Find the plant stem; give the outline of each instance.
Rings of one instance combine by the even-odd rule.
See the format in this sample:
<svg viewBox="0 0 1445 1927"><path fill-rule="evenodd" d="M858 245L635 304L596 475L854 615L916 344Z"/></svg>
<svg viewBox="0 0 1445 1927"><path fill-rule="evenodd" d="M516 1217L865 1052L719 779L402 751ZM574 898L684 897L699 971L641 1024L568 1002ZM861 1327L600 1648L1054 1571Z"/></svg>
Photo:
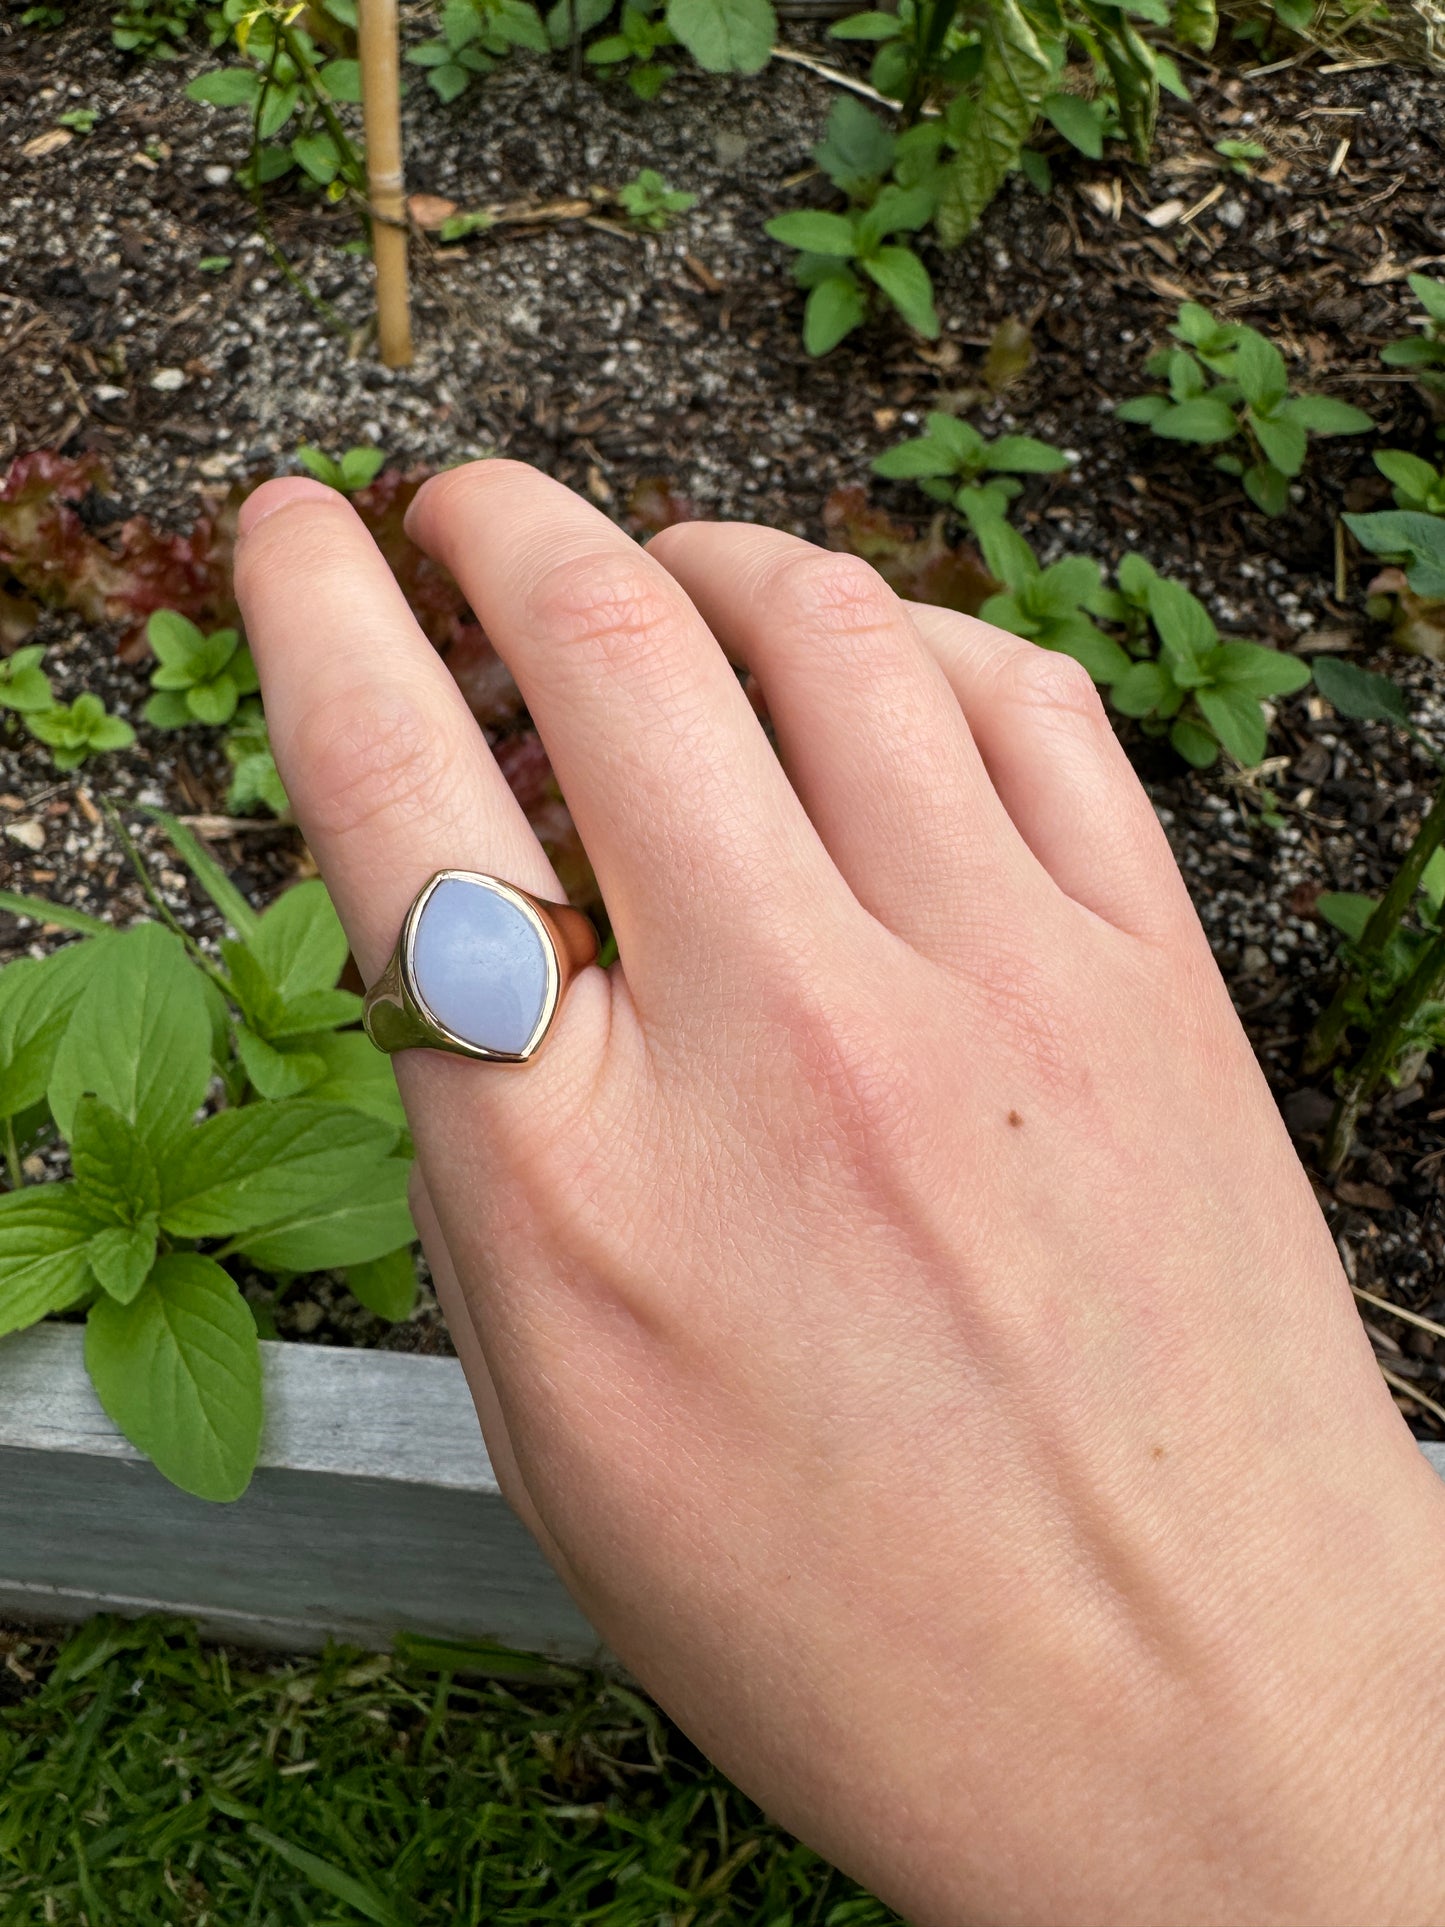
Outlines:
<svg viewBox="0 0 1445 1927"><path fill-rule="evenodd" d="M14 1118L8 1115L5 1121L5 1158L10 1188L14 1192L24 1187L25 1181L23 1167L20 1157Z"/></svg>
<svg viewBox="0 0 1445 1927"><path fill-rule="evenodd" d="M1337 1054L1348 1020L1348 1006L1353 988L1382 957L1412 904L1425 868L1434 852L1445 842L1445 784L1442 785L1390 885L1373 912L1354 950L1354 967L1346 975L1312 1033L1305 1057L1306 1070L1319 1070Z"/></svg>
<svg viewBox="0 0 1445 1927"><path fill-rule="evenodd" d="M303 49L291 25L281 20L277 24L286 52L302 75L342 161L342 170L349 185L358 190L365 186L365 173L361 159L341 123L321 77Z"/></svg>
<svg viewBox="0 0 1445 1927"><path fill-rule="evenodd" d="M1430 939L1405 982L1381 1014L1362 1057L1344 1085L1336 1105L1325 1147L1325 1166L1332 1175L1340 1169L1349 1153L1358 1119L1371 1094L1396 1061L1407 1029L1418 1010L1445 986L1445 931Z"/></svg>

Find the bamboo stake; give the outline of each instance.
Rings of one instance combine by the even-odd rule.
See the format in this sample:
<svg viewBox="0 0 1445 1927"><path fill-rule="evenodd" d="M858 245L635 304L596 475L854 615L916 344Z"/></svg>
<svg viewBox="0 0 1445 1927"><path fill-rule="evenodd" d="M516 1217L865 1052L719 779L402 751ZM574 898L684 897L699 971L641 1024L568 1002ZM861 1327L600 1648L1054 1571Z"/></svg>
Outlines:
<svg viewBox="0 0 1445 1927"><path fill-rule="evenodd" d="M376 279L378 343L382 362L391 368L409 365L412 359L407 259L407 235L400 120L399 32L396 0L359 0L358 31L372 239Z"/></svg>

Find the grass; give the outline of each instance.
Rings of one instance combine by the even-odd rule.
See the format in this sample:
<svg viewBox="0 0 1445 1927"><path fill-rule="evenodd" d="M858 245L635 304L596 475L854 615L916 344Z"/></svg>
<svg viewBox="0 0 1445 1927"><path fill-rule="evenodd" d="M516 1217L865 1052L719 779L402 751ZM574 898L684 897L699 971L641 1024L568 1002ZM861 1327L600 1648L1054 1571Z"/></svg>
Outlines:
<svg viewBox="0 0 1445 1927"><path fill-rule="evenodd" d="M202 1644L185 1623L96 1619L61 1644L0 1630L0 1927L110 1927L121 1922L192 1927L527 1927L548 1921L614 1927L894 1927L896 1917L763 1818L642 1696L613 1680L498 1650L402 1641L393 1657L336 1649L319 1658L268 1663Z"/></svg>

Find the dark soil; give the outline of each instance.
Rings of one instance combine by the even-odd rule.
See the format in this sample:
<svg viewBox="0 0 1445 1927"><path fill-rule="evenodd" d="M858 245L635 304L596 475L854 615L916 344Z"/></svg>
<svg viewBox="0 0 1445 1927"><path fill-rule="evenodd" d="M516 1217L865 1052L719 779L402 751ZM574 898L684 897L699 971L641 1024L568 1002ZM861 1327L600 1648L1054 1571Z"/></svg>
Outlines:
<svg viewBox="0 0 1445 1927"><path fill-rule="evenodd" d="M1074 470L1031 486L1017 516L1046 559L1075 548L1111 562L1134 546L1205 595L1223 628L1290 648L1379 654L1385 639L1364 622L1358 562L1336 583L1336 513L1386 498L1364 440L1319 443L1291 510L1267 521L1203 458L1119 425L1113 404L1148 385L1141 364L1186 296L1265 328L1295 361L1303 384L1370 408L1390 445L1432 452L1433 424L1414 386L1379 367L1378 348L1412 326L1406 273L1445 264L1445 84L1422 66L1306 59L1269 74L1190 61L1191 105L1167 102L1150 170L1055 153L1056 192L1044 201L1015 177L968 246L933 262L945 332L934 347L882 322L819 364L804 356L786 257L760 231L768 213L826 198L808 158L835 91L816 75L777 63L752 81L682 74L653 105L587 79L574 110L564 65L521 58L448 109L415 77L406 102L409 188L464 205L587 196L653 166L699 203L664 236L636 237L610 217L505 227L460 246L416 245L416 366L394 375L376 365L366 337L371 292L353 215L291 191L272 196L274 234L295 268L345 325L338 334L272 263L230 170L245 158L241 115L188 103L181 85L210 58L136 67L114 52L99 5L55 35L0 28L0 459L41 446L104 452L113 473L109 518L136 511L185 528L209 491L291 462L297 444L377 443L401 467L501 451L539 464L618 513L639 480L665 475L705 514L772 522L817 540L829 491L867 480L869 460L934 406L963 405L986 430L1027 429L1079 454ZM1329 984L1334 943L1312 912L1320 889L1380 889L1429 796L1428 764L1387 731L1338 722L1317 697L1284 704L1264 771L1197 777L1149 742L1131 741L1251 1035L1307 1161L1317 1155L1328 1092L1299 1078L1302 1037ZM225 777L206 732L159 739L143 730L138 750L62 780L34 746L6 745L1 801L12 885L122 911L140 905L96 806L97 795L214 813ZM1445 1085L1431 1067L1375 1110L1344 1180L1320 1193L1354 1281L1435 1318L1445 1317ZM145 674L114 659L114 638L55 617L44 630L64 693L89 685L134 719ZM293 832L262 823L217 845L241 882L259 897L306 864ZM1392 1370L1441 1397L1433 1340L1380 1314L1376 1341ZM980 386L986 346L1010 316L1032 331L1033 363L997 394ZM374 1342L379 1328L322 1288L297 1307L321 1342ZM1445 744L1445 696L1435 664L1392 658L1427 730ZM34 159L22 150L77 104L100 110L96 131ZM1212 143L1227 136L1260 140L1268 152L1252 179L1222 169ZM180 915L202 920L184 875L168 866L161 884ZM922 503L905 485L875 484L875 500L915 517ZM441 1343L433 1308L390 1343ZM838 43L793 37L836 65L850 58ZM1172 200L1185 217L1155 228L1143 216Z"/></svg>

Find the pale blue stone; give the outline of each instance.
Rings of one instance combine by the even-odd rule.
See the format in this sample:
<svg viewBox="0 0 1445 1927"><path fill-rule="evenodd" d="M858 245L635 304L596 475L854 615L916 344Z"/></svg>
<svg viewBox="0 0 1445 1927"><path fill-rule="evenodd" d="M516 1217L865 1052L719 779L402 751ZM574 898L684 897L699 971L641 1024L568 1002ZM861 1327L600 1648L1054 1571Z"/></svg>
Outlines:
<svg viewBox="0 0 1445 1927"><path fill-rule="evenodd" d="M486 885L453 878L441 881L428 897L417 922L411 949L414 985L435 1019L455 1035L481 1048L515 1054L523 1049L537 1027L547 994L548 960L544 943L533 923L514 903Z"/></svg>

